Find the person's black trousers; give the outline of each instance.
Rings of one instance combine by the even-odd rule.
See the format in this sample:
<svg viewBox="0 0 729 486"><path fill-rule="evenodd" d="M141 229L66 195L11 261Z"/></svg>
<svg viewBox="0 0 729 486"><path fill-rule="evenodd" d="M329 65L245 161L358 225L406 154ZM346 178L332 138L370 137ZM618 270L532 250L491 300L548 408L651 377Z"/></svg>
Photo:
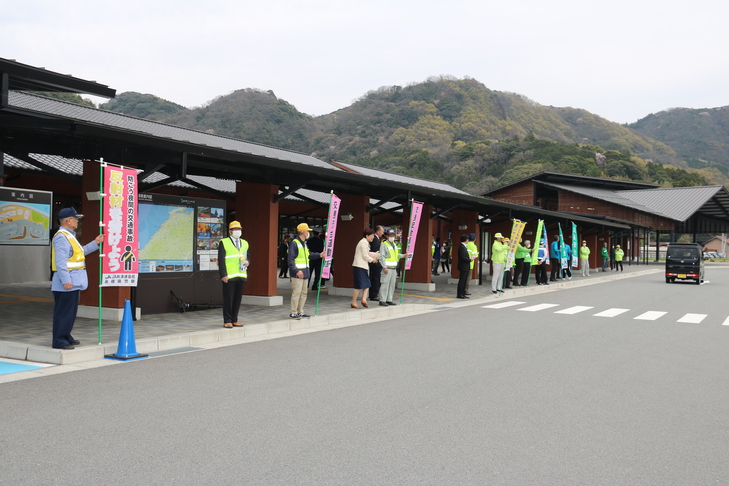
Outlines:
<svg viewBox="0 0 729 486"><path fill-rule="evenodd" d="M465 297L466 289L466 283L470 274L470 270L466 271L461 270L459 273L459 278L457 288L457 297Z"/></svg>
<svg viewBox="0 0 729 486"><path fill-rule="evenodd" d="M372 300L377 300L378 298L381 285L381 279L382 267L378 262L369 264L370 278L371 286L369 292L369 298Z"/></svg>
<svg viewBox="0 0 729 486"><path fill-rule="evenodd" d="M522 286L526 286L528 282L529 277L531 268L531 263L527 262L524 262L522 271L521 276L521 281L520 283Z"/></svg>
<svg viewBox="0 0 729 486"><path fill-rule="evenodd" d="M240 278L236 278L232 279L229 279L228 283L222 282L223 288L223 309L224 323L234 323L238 322L238 314L246 279Z"/></svg>
<svg viewBox="0 0 729 486"><path fill-rule="evenodd" d="M551 264L550 281L554 281L560 275L561 271L561 263L559 259L557 258L558 259L553 259L551 260Z"/></svg>
<svg viewBox="0 0 729 486"><path fill-rule="evenodd" d="M515 260L516 266L514 270L513 279L513 284L516 285L520 285L520 277L523 270L524 263L524 259L520 258Z"/></svg>
<svg viewBox="0 0 729 486"><path fill-rule="evenodd" d="M309 279L309 284L313 278L314 283L311 287L312 290L318 290L321 280L322 263L323 259L318 259L314 260L310 260L309 263L310 274Z"/></svg>
<svg viewBox="0 0 729 486"><path fill-rule="evenodd" d="M280 278L284 278L287 276L288 270L288 263L286 259L285 259L281 261L280 260L279 266L280 270L278 275Z"/></svg>
<svg viewBox="0 0 729 486"><path fill-rule="evenodd" d="M546 263L542 263L542 264L537 265L536 273L536 277L537 283L547 284L547 278Z"/></svg>
<svg viewBox="0 0 729 486"><path fill-rule="evenodd" d="M53 294L55 302L53 313L53 333L52 348L60 348L73 343L74 339L71 335L77 313L80 294L80 289L73 291L54 291Z"/></svg>

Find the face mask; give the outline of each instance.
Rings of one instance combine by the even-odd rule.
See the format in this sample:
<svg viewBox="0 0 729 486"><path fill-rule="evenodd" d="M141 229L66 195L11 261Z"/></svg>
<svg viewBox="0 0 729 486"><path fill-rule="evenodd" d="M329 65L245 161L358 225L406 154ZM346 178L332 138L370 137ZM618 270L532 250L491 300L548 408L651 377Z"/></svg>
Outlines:
<svg viewBox="0 0 729 486"><path fill-rule="evenodd" d="M237 230L233 230L235 231L232 231L232 237L237 238L235 239L240 238L241 234L241 231Z"/></svg>
<svg viewBox="0 0 729 486"><path fill-rule="evenodd" d="M395 241L395 237L389 237L388 240L389 242L393 242Z"/></svg>
<svg viewBox="0 0 729 486"><path fill-rule="evenodd" d="M586 242L585 244L584 242L582 246L586 246Z"/></svg>

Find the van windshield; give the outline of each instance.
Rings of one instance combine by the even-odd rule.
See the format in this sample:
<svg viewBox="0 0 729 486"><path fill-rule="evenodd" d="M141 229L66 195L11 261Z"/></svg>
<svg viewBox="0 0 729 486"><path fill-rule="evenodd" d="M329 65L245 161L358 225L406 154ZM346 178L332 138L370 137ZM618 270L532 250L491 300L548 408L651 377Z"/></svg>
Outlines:
<svg viewBox="0 0 729 486"><path fill-rule="evenodd" d="M689 247L668 247L667 258L678 259L699 259L699 254L698 249Z"/></svg>

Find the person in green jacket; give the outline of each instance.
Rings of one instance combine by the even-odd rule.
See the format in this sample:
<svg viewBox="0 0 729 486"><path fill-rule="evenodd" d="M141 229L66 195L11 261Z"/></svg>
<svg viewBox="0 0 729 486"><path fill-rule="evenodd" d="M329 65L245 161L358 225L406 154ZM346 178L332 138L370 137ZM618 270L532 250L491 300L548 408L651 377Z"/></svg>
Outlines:
<svg viewBox="0 0 729 486"><path fill-rule="evenodd" d="M583 240L580 248L579 249L579 256L582 274L583 277L589 277L590 275L589 261L590 251L589 247L587 246L587 242Z"/></svg>
<svg viewBox="0 0 729 486"><path fill-rule="evenodd" d="M524 281L523 277L520 278L524 271L529 272L531 260L530 259L530 255L531 249L527 246L529 242L527 239L522 246L521 242L518 242L515 254L515 269L513 279L513 286L520 286L526 284L519 283Z"/></svg>
<svg viewBox="0 0 729 486"><path fill-rule="evenodd" d="M601 250L601 257L603 261L602 268L603 272L607 271L607 266L609 265L610 259L610 254L608 248L608 243L604 241L602 249Z"/></svg>
<svg viewBox="0 0 729 486"><path fill-rule="evenodd" d="M496 233L494 242L492 246L492 254L491 256L493 269L492 284L492 293L495 294L503 290L503 280L504 268L506 260L506 255L508 251L508 245L504 242L504 238L501 233Z"/></svg>
<svg viewBox="0 0 729 486"><path fill-rule="evenodd" d="M622 261L624 256L624 252L621 247L620 245L616 245L615 254L615 271L618 271L618 267L620 267L620 271L623 271L623 266Z"/></svg>

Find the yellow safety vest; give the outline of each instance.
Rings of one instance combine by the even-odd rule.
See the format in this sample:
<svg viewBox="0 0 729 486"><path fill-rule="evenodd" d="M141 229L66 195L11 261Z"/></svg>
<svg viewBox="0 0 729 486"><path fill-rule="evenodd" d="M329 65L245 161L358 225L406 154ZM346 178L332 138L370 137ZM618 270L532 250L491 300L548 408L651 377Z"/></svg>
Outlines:
<svg viewBox="0 0 729 486"><path fill-rule="evenodd" d="M294 260L297 269L309 268L309 259L308 248L302 243L300 238L296 237L294 241L298 248L297 256Z"/></svg>
<svg viewBox="0 0 729 486"><path fill-rule="evenodd" d="M479 255L478 249L476 245L471 241L469 241L466 245L467 250L470 258L478 257ZM470 264L470 269L474 269L475 260L471 260L469 266Z"/></svg>
<svg viewBox="0 0 729 486"><path fill-rule="evenodd" d="M385 258L387 268L393 268L397 267L398 263L398 251L397 246L387 241L382 244L387 245L388 249L388 257Z"/></svg>
<svg viewBox="0 0 729 486"><path fill-rule="evenodd" d="M240 249L236 248L231 238L223 238L222 243L226 254L225 261L225 267L228 278L247 278L247 269L244 265L248 260L248 256L247 254L249 246L248 242L242 238L240 239L241 245Z"/></svg>
<svg viewBox="0 0 729 486"><path fill-rule="evenodd" d="M73 255L67 260L67 270L69 271L85 269L85 258L84 251L80 244L76 239L74 235L67 231L59 228L58 232L67 238L73 250ZM52 271L57 271L56 264L56 254L55 245L52 245L52 253L51 257Z"/></svg>

